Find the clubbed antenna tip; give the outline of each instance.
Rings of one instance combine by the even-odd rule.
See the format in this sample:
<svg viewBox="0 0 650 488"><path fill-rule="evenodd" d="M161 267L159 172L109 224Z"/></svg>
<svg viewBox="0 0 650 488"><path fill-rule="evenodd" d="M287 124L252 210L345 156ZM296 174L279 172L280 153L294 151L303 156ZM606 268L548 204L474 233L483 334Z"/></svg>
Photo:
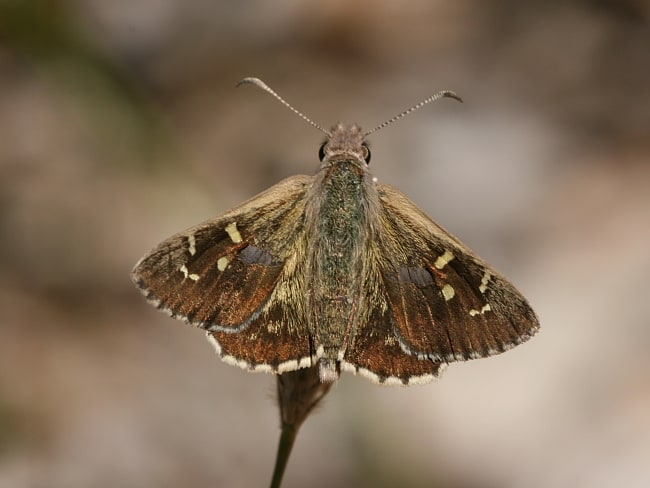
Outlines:
<svg viewBox="0 0 650 488"><path fill-rule="evenodd" d="M461 97L454 92L449 90L441 90L433 95L410 108L393 117L374 128L364 133L364 137L381 129L389 125L407 115L427 104L435 101L441 98L452 98L462 103L463 101Z"/></svg>

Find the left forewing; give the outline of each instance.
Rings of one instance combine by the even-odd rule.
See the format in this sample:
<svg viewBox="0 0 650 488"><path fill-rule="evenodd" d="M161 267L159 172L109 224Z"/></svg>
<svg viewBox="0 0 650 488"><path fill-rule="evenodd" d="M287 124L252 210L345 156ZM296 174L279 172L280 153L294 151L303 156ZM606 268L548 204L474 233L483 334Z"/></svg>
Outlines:
<svg viewBox="0 0 650 488"><path fill-rule="evenodd" d="M244 328L259 315L269 300L287 261L295 250L294 245L302 231L305 193L312 177L296 176L281 182L223 215L168 238L141 259L132 272L132 279L154 305L176 318L207 329L235 332Z"/></svg>

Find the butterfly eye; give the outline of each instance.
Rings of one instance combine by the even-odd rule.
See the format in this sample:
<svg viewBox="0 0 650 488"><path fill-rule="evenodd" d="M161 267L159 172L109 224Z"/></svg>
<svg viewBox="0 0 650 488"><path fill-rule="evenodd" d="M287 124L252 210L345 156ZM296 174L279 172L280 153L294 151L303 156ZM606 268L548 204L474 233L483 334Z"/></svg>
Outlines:
<svg viewBox="0 0 650 488"><path fill-rule="evenodd" d="M363 156L366 163L369 164L371 159L371 152L368 145L365 143L362 144L363 152Z"/></svg>
<svg viewBox="0 0 650 488"><path fill-rule="evenodd" d="M325 151L325 147L327 143L325 142L320 146L318 156L319 156L319 160L322 161L324 160L326 155Z"/></svg>

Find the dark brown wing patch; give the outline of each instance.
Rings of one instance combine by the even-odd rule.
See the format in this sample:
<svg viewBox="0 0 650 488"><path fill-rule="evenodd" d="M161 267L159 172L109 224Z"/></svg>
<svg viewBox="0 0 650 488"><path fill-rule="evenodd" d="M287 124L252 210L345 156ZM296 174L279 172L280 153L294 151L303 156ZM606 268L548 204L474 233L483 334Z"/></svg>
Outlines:
<svg viewBox="0 0 650 488"><path fill-rule="evenodd" d="M303 231L304 195L313 177L296 176L283 181L221 216L171 237L150 252L137 264L132 273L133 281L153 303L173 316L198 326L212 330L240 331L256 320L267 305L281 275L285 260L295 251L294 244Z"/></svg>
<svg viewBox="0 0 650 488"><path fill-rule="evenodd" d="M432 360L427 358L421 359L416 356L405 353L394 333L395 329L391 310L382 313L378 308L368 323L364 325L357 331L353 342L346 352L342 364L342 369L363 375L380 384L400 384L404 385L430 382L439 372L442 365L440 361Z"/></svg>
<svg viewBox="0 0 650 488"><path fill-rule="evenodd" d="M272 305L249 323L245 329L235 333L226 330L208 331L208 337L223 360L231 364L253 371L262 371L280 373L294 370L312 365L312 351L309 333L304 322L293 326L289 325L286 321L286 316L278 303Z"/></svg>
<svg viewBox="0 0 650 488"><path fill-rule="evenodd" d="M447 362L483 357L502 352L526 340L538 330L537 317L521 294L504 278L457 239L430 219L402 193L392 187L380 186L383 215L382 256L400 256L401 262L388 263L382 273L390 310L393 315L394 334L406 354L422 359Z"/></svg>
<svg viewBox="0 0 650 488"><path fill-rule="evenodd" d="M432 279L430 284L423 285L389 276L385 283L395 320L395 333L406 352L422 357L431 358L447 362L483 357L502 352L519 342L523 332L517 321L511 322L512 312L502 311L497 294L489 292L491 286L502 290L508 284L496 281L501 279L492 274L484 294L479 291L481 283L469 270L471 266L457 258L454 263L448 263L444 274L431 267L418 269L430 273ZM453 268L460 268L462 275ZM476 270L484 275L485 271Z"/></svg>

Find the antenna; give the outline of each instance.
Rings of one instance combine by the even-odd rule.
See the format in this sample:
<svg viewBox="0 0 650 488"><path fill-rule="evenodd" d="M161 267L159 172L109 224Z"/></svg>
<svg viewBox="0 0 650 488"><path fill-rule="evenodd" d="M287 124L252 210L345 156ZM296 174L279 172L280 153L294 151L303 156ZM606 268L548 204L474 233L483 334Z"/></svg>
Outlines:
<svg viewBox="0 0 650 488"><path fill-rule="evenodd" d="M425 105L445 97L452 98L462 103L464 101L455 92L447 90L442 90L412 107L395 116L372 129L364 133L364 137L381 129L389 125Z"/></svg>
<svg viewBox="0 0 650 488"><path fill-rule="evenodd" d="M449 90L442 90L417 104L386 121L374 128L364 133L364 138L373 133L389 125L416 110L427 104L435 101L441 98L452 98L462 103L462 98L454 92ZM287 102L265 83L260 79L253 77L246 77L237 83L237 87L244 84L250 84L254 85L270 94L289 109L311 125L331 138L330 132L326 130L299 111Z"/></svg>
<svg viewBox="0 0 650 488"><path fill-rule="evenodd" d="M244 84L252 84L263 90L267 92L292 111L300 117L311 125L327 135L328 137L331 136L330 132L324 129L302 113L296 109L287 102L266 84L261 80L257 78L253 77L247 77L238 82L236 86L238 87Z"/></svg>

